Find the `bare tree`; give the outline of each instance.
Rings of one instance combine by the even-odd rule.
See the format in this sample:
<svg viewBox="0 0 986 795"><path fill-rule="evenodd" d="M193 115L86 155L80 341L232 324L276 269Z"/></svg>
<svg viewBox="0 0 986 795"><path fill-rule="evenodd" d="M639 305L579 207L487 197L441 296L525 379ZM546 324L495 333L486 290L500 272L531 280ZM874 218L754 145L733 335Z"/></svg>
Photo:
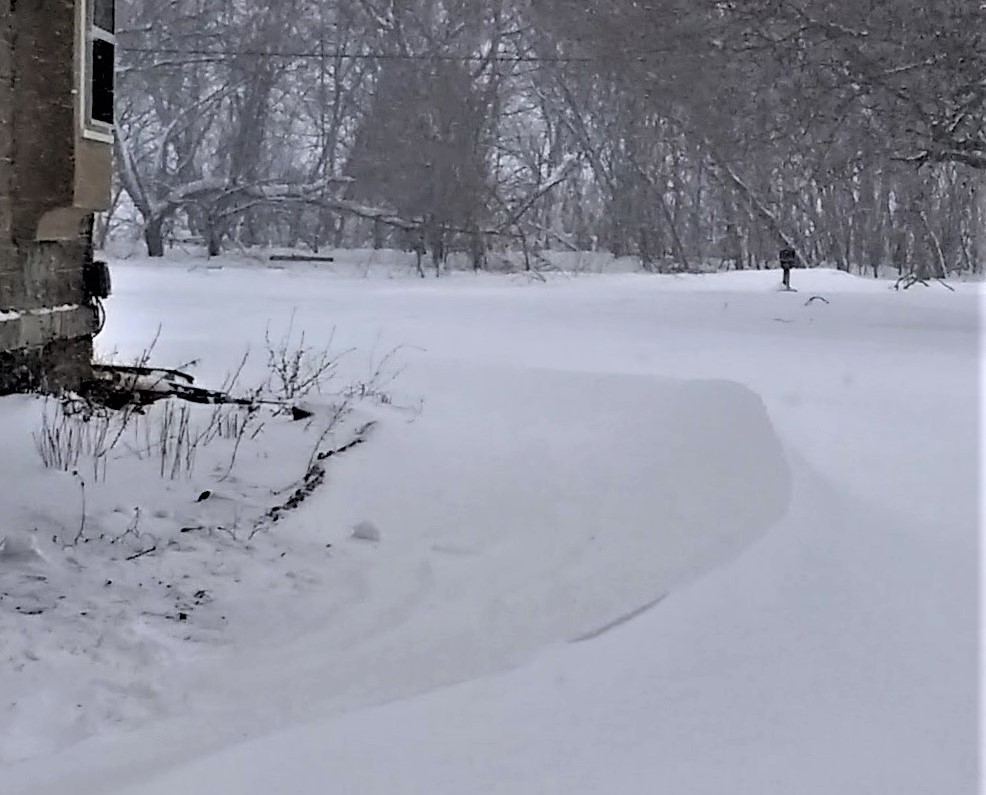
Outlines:
<svg viewBox="0 0 986 795"><path fill-rule="evenodd" d="M983 258L986 95L982 3L948 0L926 7L915 0L849 4L819 0L670 0L569 3L564 0L291 0L273 9L257 0L191 0L182 4L120 0L119 213L133 213L151 254L163 255L167 239L192 236L216 254L227 245L397 245L430 250L437 269L452 248L466 252L475 267L483 267L491 245L533 253L555 246L636 255L647 270L686 269L717 259L757 268L776 259L778 247L795 248L803 262L878 273L883 265L937 273L980 269Z"/></svg>

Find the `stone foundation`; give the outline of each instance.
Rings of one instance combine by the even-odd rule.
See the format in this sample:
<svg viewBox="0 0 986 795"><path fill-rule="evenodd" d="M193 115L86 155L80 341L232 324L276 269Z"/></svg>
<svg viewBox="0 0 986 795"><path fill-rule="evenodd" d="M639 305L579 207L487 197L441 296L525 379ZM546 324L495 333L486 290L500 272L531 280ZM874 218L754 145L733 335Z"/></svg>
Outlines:
<svg viewBox="0 0 986 795"><path fill-rule="evenodd" d="M43 346L10 351L0 351L0 395L30 392L46 392L53 393L78 390L80 386L91 374L92 338L84 337L75 339L53 341Z"/></svg>
<svg viewBox="0 0 986 795"><path fill-rule="evenodd" d="M31 242L25 245L0 246L0 394L22 391L58 391L77 388L90 374L92 338L96 330L96 313L88 303L83 283L83 264L89 255L89 235L80 235L76 240L61 242Z"/></svg>

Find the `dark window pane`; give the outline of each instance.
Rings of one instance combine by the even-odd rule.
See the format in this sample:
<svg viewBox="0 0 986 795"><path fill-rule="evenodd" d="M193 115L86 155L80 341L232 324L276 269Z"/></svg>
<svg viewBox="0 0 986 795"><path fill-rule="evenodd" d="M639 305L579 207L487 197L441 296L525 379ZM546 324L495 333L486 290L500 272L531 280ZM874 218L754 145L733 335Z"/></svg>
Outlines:
<svg viewBox="0 0 986 795"><path fill-rule="evenodd" d="M92 0L93 6L93 21L95 26L112 33L115 31L115 0Z"/></svg>
<svg viewBox="0 0 986 795"><path fill-rule="evenodd" d="M111 43L97 39L92 41L91 108L91 119L111 125L114 121L114 47Z"/></svg>

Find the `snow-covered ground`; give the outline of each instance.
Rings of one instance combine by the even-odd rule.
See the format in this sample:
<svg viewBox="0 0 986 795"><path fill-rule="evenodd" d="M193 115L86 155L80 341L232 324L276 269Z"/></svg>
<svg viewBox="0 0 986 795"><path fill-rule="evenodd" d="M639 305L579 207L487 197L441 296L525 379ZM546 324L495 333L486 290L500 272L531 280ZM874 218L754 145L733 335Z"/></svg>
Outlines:
<svg viewBox="0 0 986 795"><path fill-rule="evenodd" d="M265 269L250 261L205 264L118 262L102 348L123 360L137 357L162 327L153 362L177 366L194 360L201 383L219 385L250 348L241 384L265 378L265 330L304 329L309 346L330 338L344 356L334 384L376 383L327 443L342 444L360 423L376 422L368 442L326 462L327 482L305 504L253 538L242 531L302 475L333 395L319 397L317 420L304 428L275 416L224 479L230 439L220 440L191 477L168 478L111 463L104 481L88 485L87 533L120 537L141 502L147 537L180 543L132 560L147 540L128 536L126 556L107 543L65 550L47 536L79 530L79 477L42 469L31 438L45 405L23 397L0 401L5 454L0 465L0 532L17 539L0 558L0 577L46 610L38 615L0 599L0 792L5 793L584 793L974 793L978 787L978 528L980 489L980 288L973 284L892 291L891 284L825 271L795 273L796 294L776 291L777 272L661 277L620 274L547 279L457 274L444 281L353 277L353 269Z"/></svg>

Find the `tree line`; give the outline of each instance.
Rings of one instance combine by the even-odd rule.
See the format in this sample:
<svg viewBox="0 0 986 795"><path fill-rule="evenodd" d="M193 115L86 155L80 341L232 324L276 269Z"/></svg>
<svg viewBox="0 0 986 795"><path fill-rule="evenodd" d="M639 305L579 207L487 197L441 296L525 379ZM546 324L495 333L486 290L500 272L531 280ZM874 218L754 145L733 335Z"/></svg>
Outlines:
<svg viewBox="0 0 986 795"><path fill-rule="evenodd" d="M117 203L104 232L139 231L151 256L163 256L168 241L192 236L215 254L230 246L403 247L438 266L452 250L462 252L480 269L499 251L598 250L635 257L649 270L687 270L698 266L759 267L775 259L779 247L793 248L804 264L864 270L892 267L927 278L981 270L986 260L986 5L980 0L854 0L596 0L283 0L275 5L254 0L118 0Z"/></svg>

